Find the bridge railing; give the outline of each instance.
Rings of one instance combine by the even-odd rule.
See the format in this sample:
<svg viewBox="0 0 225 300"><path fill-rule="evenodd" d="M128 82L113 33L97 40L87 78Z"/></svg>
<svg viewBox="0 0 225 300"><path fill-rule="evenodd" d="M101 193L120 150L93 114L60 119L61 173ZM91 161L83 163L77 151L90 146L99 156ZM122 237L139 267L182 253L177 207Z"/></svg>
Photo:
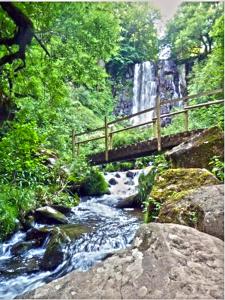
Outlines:
<svg viewBox="0 0 225 300"><path fill-rule="evenodd" d="M73 128L72 133L72 154L74 158L76 151L79 156L80 146L79 145L98 140L103 139L105 140L105 160L108 161L108 154L112 147L113 135L121 132L148 125L152 124L154 129L154 137L157 138L158 151L161 151L161 119L167 117L174 116L180 114L184 114L184 127L185 131L189 131L189 111L201 108L224 103L224 100L215 100L193 105L189 105L189 100L199 98L205 96L209 96L217 94L223 92L223 89L218 89L211 91L197 94L171 100L165 100L161 101L159 96L156 100L156 106L152 107L136 113L118 118L112 121L108 121L107 117L105 115L104 122L104 126L78 133L77 134ZM139 124L119 129L113 130L111 125L117 124L121 122L152 111L156 114L155 115L152 120ZM169 104L175 104L178 102L183 102L183 107L181 110L160 115L160 111L162 105ZM105 131L102 135L83 140L79 140L79 136L80 137L84 135L91 134L100 131Z"/></svg>

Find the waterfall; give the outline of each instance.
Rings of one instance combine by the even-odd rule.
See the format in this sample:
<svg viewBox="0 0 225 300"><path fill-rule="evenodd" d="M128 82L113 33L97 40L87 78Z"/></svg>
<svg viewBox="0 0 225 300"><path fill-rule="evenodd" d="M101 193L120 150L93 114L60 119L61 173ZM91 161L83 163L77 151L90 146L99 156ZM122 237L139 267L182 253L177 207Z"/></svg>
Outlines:
<svg viewBox="0 0 225 300"><path fill-rule="evenodd" d="M156 66L153 62L147 61L141 63L135 64L134 68L133 91L132 112L133 114L138 112L156 106L156 93L157 89L156 72ZM159 76L159 93L161 101L166 100L181 98L185 95L186 85L184 70L184 66L177 66L174 61L167 59L161 60L157 63L158 72ZM152 120L155 111L153 111L133 118L133 124L135 125L147 122ZM166 104L161 106L161 114L165 114L170 112L172 105ZM171 118L164 118L161 122L161 126L166 126L171 123ZM182 103L178 102L176 106L182 106Z"/></svg>
<svg viewBox="0 0 225 300"><path fill-rule="evenodd" d="M156 85L155 67L153 63L149 61L147 61L139 64L135 64L134 70L134 74L133 97L133 101L132 112L133 114L138 112L155 106L156 95L157 83ZM138 116L133 119L133 123L134 125L152 120L154 111Z"/></svg>

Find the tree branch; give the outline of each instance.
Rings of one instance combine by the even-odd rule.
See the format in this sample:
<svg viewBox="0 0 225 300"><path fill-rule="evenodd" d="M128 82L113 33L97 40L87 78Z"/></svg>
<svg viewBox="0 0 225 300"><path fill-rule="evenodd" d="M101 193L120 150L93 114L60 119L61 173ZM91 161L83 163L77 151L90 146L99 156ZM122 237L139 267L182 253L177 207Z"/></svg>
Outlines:
<svg viewBox="0 0 225 300"><path fill-rule="evenodd" d="M14 44L19 46L19 50L17 52L4 55L0 60L0 66L2 66L6 64L7 63L11 64L14 60L20 59L24 62L22 68L25 64L25 54L26 48L31 42L34 35L34 30L32 22L24 13L11 2L0 2L0 4L2 8L8 15L13 21L17 27L13 37L7 38L0 38L0 45L10 46L14 45ZM19 69L21 68L20 66Z"/></svg>

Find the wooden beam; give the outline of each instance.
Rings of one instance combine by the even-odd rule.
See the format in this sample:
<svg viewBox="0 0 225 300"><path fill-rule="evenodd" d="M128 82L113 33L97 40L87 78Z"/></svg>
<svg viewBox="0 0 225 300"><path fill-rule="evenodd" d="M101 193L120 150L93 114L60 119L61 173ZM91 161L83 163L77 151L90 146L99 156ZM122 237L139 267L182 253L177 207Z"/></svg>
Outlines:
<svg viewBox="0 0 225 300"><path fill-rule="evenodd" d="M139 127L148 125L153 123L153 121L150 121L136 125L128 127L113 131L112 134L118 133L121 132L132 129Z"/></svg>
<svg viewBox="0 0 225 300"><path fill-rule="evenodd" d="M82 141L77 142L74 144L79 144L77 143L82 144L83 144L88 142L97 140L105 138L105 135L102 136L93 138Z"/></svg>
<svg viewBox="0 0 225 300"><path fill-rule="evenodd" d="M81 133L76 134L76 136L82 136L80 135L90 134L90 133L102 130L104 130L105 127L103 126L104 127L95 128L97 129L87 130L83 132L79 132Z"/></svg>
<svg viewBox="0 0 225 300"><path fill-rule="evenodd" d="M161 105L162 105L169 104L167 103L173 104L177 102L189 100L194 98L198 98L204 96L208 96L213 95L218 93L223 92L223 89L216 89L216 90L208 92L196 94L188 96L186 96L182 98L173 99L169 100L163 100L161 101Z"/></svg>
<svg viewBox="0 0 225 300"><path fill-rule="evenodd" d="M142 114L145 113L152 111L156 108L154 107L150 107L152 108L149 108L145 110L139 112L126 116L116 119L108 123L108 125L111 125L122 121L125 120L129 119Z"/></svg>

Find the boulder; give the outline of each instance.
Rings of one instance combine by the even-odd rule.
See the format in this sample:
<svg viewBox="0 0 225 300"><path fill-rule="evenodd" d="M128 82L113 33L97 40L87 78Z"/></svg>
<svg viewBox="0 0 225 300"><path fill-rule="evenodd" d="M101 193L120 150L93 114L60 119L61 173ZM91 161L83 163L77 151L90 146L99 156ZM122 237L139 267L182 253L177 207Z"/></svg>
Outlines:
<svg viewBox="0 0 225 300"><path fill-rule="evenodd" d="M167 202L162 205L158 218L158 221L164 223L176 223L194 227L204 232L217 237L224 240L224 185L214 185L212 186L205 186L198 189L194 192L188 195L181 200L177 202Z"/></svg>
<svg viewBox="0 0 225 300"><path fill-rule="evenodd" d="M222 130L217 127L213 127L215 128L210 128L203 131L199 133L194 136L188 141L182 143L171 150L166 152L166 158L170 160L172 164L172 167L177 168L205 168L210 169L209 163L211 158L214 156L220 156L222 161L224 156L224 134Z"/></svg>
<svg viewBox="0 0 225 300"><path fill-rule="evenodd" d="M93 268L86 272L80 272L74 271L67 275L27 293L19 297L27 299L210 299L212 298L223 299L224 287L223 283L224 275L223 254L224 248L221 240L192 228L185 226L174 224L151 223L146 225L142 225L137 233L132 246L128 249L120 251L115 254Z"/></svg>
<svg viewBox="0 0 225 300"><path fill-rule="evenodd" d="M59 229L57 233L57 230L50 238L48 242L47 247L42 260L40 263L40 268L45 271L49 270L53 270L59 265L63 262L66 257L66 251L64 250L64 246L68 240L67 241L67 236L62 232Z"/></svg>
<svg viewBox="0 0 225 300"><path fill-rule="evenodd" d="M67 248L70 242L75 240L83 234L91 230L87 227L82 225L71 224L67 224L69 225L65 225L57 226L55 227L50 229L51 231L51 235L47 245L47 247L42 260L40 264L40 268L43 270L53 270L65 260L68 253Z"/></svg>
<svg viewBox="0 0 225 300"><path fill-rule="evenodd" d="M127 208L139 208L141 207L141 203L139 199L138 193L131 195L125 198L120 199L118 203L116 204L116 208L122 208L120 209Z"/></svg>
<svg viewBox="0 0 225 300"><path fill-rule="evenodd" d="M126 177L130 178L134 178L136 174L136 173L131 171L127 171L126 173Z"/></svg>
<svg viewBox="0 0 225 300"><path fill-rule="evenodd" d="M71 207L64 206L64 205L55 204L50 206L52 207L52 208L60 212L65 215L67 215L71 213Z"/></svg>
<svg viewBox="0 0 225 300"><path fill-rule="evenodd" d="M42 227L40 228L32 228L27 231L26 234L25 240L28 241L35 241L37 245L41 246L45 240L51 233L53 229L52 228Z"/></svg>
<svg viewBox="0 0 225 300"><path fill-rule="evenodd" d="M116 179L114 178L112 178L109 180L109 184L112 185L116 185L118 183Z"/></svg>
<svg viewBox="0 0 225 300"><path fill-rule="evenodd" d="M45 206L45 207L38 208L34 213L34 216L37 221L40 222L48 224L66 224L68 223L68 219L67 218L64 214L53 208L49 206Z"/></svg>
<svg viewBox="0 0 225 300"><path fill-rule="evenodd" d="M11 250L10 250L12 254L13 255L17 256L22 254L26 251L31 249L32 247L37 246L38 246L38 242L34 241L22 241L18 242L12 246Z"/></svg>
<svg viewBox="0 0 225 300"><path fill-rule="evenodd" d="M177 201L181 199L188 194L189 194L198 188L205 185L214 185L219 184L219 180L211 173L207 169L189 168L185 169L184 167L179 169L169 169L165 171L155 178L154 186L153 187L150 196L156 200L162 203L166 201L166 202L173 201Z"/></svg>
<svg viewBox="0 0 225 300"><path fill-rule="evenodd" d="M116 178L120 178L121 177L119 173L116 173L115 176Z"/></svg>

